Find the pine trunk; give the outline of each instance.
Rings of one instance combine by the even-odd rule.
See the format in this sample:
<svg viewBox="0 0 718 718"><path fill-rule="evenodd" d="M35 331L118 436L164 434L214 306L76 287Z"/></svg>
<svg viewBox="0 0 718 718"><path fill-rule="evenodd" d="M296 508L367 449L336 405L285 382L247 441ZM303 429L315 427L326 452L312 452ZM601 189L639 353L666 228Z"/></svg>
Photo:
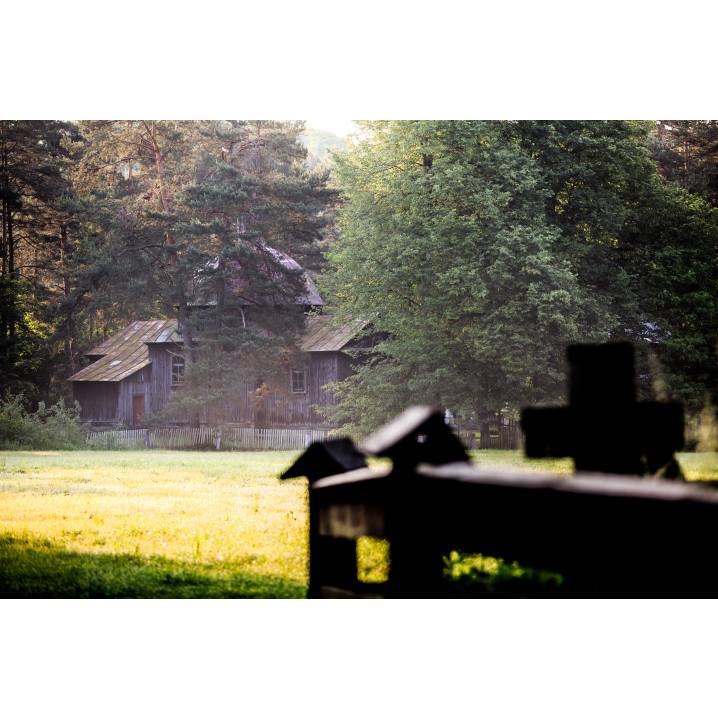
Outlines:
<svg viewBox="0 0 718 718"><path fill-rule="evenodd" d="M69 350L72 367L72 376L80 371L80 358L77 346L75 321L71 310L68 314L66 325L68 332ZM61 245L63 256L63 262L67 262L69 247L67 241L67 226L61 225ZM64 277L64 297L70 296L70 285L68 272L65 268Z"/></svg>

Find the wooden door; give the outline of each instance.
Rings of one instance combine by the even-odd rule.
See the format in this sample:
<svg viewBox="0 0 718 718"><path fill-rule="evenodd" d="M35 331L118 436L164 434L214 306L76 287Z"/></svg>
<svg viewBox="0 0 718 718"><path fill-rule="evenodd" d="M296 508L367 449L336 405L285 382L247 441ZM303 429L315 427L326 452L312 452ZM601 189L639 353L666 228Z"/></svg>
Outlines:
<svg viewBox="0 0 718 718"><path fill-rule="evenodd" d="M132 399L132 425L141 425L143 422L145 414L145 394L133 394Z"/></svg>

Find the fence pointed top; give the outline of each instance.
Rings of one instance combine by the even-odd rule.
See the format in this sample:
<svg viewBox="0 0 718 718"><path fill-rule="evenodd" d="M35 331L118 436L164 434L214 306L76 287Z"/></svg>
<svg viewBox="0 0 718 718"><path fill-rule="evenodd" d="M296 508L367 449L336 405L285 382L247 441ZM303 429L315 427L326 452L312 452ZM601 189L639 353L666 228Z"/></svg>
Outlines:
<svg viewBox="0 0 718 718"><path fill-rule="evenodd" d="M281 479L295 478L306 476L311 483L326 477L344 473L367 466L364 456L355 446L351 440L346 438L342 438L312 443L290 468L281 475Z"/></svg>
<svg viewBox="0 0 718 718"><path fill-rule="evenodd" d="M368 454L380 457L390 457L396 465L411 467L423 462L438 465L468 461L469 458L458 439L447 426L441 413L432 406L420 405L408 409L368 439L363 447Z"/></svg>

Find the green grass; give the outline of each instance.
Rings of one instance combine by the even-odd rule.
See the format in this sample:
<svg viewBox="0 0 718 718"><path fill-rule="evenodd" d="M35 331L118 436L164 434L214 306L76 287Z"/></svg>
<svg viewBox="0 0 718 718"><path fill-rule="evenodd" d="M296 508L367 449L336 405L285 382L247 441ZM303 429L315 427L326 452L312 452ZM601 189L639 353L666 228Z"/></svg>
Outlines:
<svg viewBox="0 0 718 718"><path fill-rule="evenodd" d="M307 584L307 482L303 479L280 481L277 477L302 452L189 452L152 450L116 452L0 452L0 597L304 597ZM448 557L446 574L456 587L457 595L554 595L561 582L555 577L486 557L454 554ZM480 467L570 475L574 464L569 460L536 461L524 459L519 451L471 451L473 459ZM383 542L360 541L358 567L362 580L373 583L387 578L387 549ZM689 480L718 480L717 455L681 454L678 458Z"/></svg>
<svg viewBox="0 0 718 718"><path fill-rule="evenodd" d="M128 596L165 597L304 596L306 591L306 480L280 481L276 478L300 452L199 453L195 452L148 451L143 452L11 452L0 454L0 596Z"/></svg>

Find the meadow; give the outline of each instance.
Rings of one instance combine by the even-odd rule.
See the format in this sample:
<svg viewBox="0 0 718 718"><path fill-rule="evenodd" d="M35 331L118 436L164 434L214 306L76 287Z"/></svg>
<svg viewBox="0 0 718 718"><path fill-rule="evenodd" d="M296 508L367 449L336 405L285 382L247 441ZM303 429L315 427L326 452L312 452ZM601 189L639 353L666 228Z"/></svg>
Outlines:
<svg viewBox="0 0 718 718"><path fill-rule="evenodd" d="M67 597L303 598L307 587L307 483L305 479L282 481L277 478L302 452L286 451L242 452L135 451L0 452L0 597ZM529 579L542 586L559 586L561 577L543 576L493 558L453 554L447 558L447 576L454 579L460 594L478 575L490 592L499 578ZM528 460L516 451L476 451L471 458L482 467L570 475L573 470L572 460ZM718 479L716 454L680 454L678 458L689 480ZM366 571L367 580L380 580L386 573L380 546L374 541L360 542L359 568Z"/></svg>

